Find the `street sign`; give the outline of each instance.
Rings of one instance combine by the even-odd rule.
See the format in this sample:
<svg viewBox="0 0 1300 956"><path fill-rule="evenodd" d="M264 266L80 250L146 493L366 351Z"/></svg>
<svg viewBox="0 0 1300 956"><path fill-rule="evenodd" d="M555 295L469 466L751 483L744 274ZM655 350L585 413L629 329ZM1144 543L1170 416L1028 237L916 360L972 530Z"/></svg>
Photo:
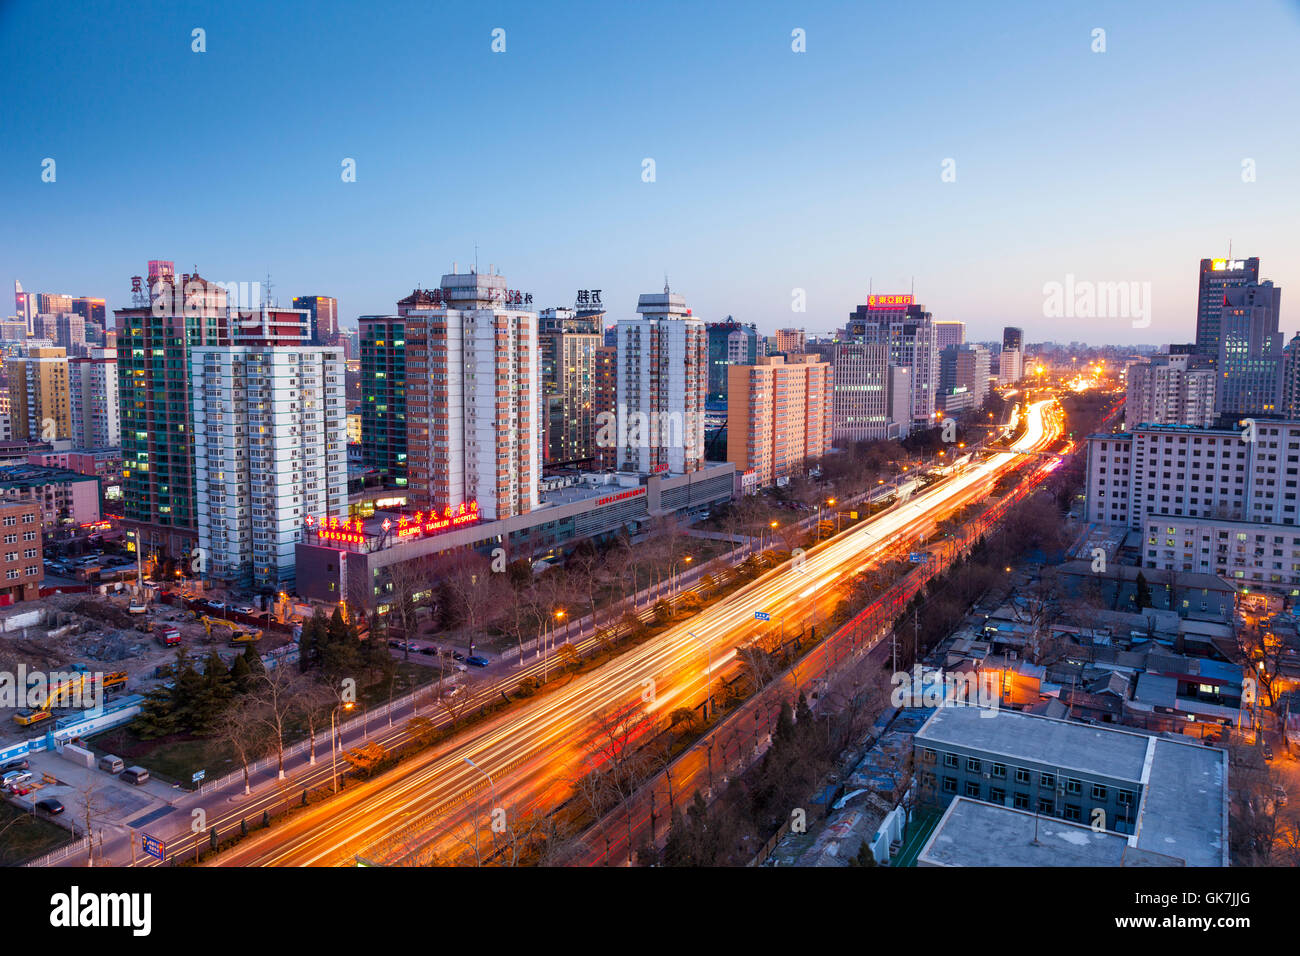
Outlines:
<svg viewBox="0 0 1300 956"><path fill-rule="evenodd" d="M920 552L911 552L909 555L909 561L914 564L925 563L928 559L928 554Z"/></svg>
<svg viewBox="0 0 1300 956"><path fill-rule="evenodd" d="M765 621L771 621L770 613L763 611L757 611L753 614L756 620Z"/></svg>
<svg viewBox="0 0 1300 956"><path fill-rule="evenodd" d="M204 770L199 770L194 773L192 777L192 782L197 783L204 779L206 771Z"/></svg>
<svg viewBox="0 0 1300 956"><path fill-rule="evenodd" d="M144 853L157 859L163 862L165 855L165 843L157 839L142 834L142 848Z"/></svg>

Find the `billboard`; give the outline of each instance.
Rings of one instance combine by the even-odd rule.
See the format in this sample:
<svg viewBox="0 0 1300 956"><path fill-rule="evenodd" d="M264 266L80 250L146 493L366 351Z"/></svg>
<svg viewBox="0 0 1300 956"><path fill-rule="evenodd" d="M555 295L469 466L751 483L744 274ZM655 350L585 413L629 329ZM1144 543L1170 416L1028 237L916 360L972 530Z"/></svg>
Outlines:
<svg viewBox="0 0 1300 956"><path fill-rule="evenodd" d="M899 294L868 294L867 303L867 309L895 309L907 307L913 304L913 297L910 293L905 295Z"/></svg>

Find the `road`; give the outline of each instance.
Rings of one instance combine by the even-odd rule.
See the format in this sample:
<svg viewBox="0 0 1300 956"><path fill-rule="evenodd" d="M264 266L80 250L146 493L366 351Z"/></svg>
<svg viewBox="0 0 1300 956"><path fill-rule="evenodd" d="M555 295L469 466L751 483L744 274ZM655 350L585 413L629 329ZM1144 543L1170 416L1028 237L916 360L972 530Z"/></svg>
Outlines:
<svg viewBox="0 0 1300 956"><path fill-rule="evenodd" d="M883 553L920 536L946 515L984 496L1002 474L1024 460L1021 455L1041 451L1060 434L1059 410L1048 400L1029 407L1025 432L1011 451L996 453L943 483L829 540L801 559L796 558L694 616L567 685L465 731L462 735L370 782L351 786L340 798L304 811L289 822L251 836L216 861L216 865L349 865L357 853L378 862L394 863L434 853L443 861L459 858L491 843L486 827L492 809L502 807L507 819L520 819L531 810L546 810L562 801L590 766L591 721L595 713L648 700L647 710L659 716L704 701L711 678L735 656L735 646L760 628L795 629L805 623L816 623L838 584L868 566ZM755 621L755 611L770 615L770 622Z"/></svg>

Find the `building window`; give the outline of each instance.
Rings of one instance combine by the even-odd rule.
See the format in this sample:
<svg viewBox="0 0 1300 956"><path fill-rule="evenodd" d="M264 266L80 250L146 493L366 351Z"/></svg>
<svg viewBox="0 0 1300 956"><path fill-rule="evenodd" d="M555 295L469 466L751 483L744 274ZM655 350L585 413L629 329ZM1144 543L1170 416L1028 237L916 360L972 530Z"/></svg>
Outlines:
<svg viewBox="0 0 1300 956"><path fill-rule="evenodd" d="M1041 788L1051 789L1055 787L1055 776L1052 774L1044 773L1040 775L1039 784Z"/></svg>
<svg viewBox="0 0 1300 956"><path fill-rule="evenodd" d="M949 753L944 753L944 766L950 768L957 768L959 764L957 755Z"/></svg>
<svg viewBox="0 0 1300 956"><path fill-rule="evenodd" d="M995 763L992 766L992 775L994 778L1005 779L1006 775L1006 768L1005 764Z"/></svg>
<svg viewBox="0 0 1300 956"><path fill-rule="evenodd" d="M1022 784L1029 784L1031 780L1031 775L1029 769L1017 768L1015 772L1015 782Z"/></svg>
<svg viewBox="0 0 1300 956"><path fill-rule="evenodd" d="M989 801L996 804L1005 805L1005 791L997 788L990 788Z"/></svg>
<svg viewBox="0 0 1300 956"><path fill-rule="evenodd" d="M968 797L979 798L980 794L980 788L978 782L972 781L967 781L965 784L965 795Z"/></svg>
<svg viewBox="0 0 1300 956"><path fill-rule="evenodd" d="M1081 793L1081 780L1071 778L1067 778L1066 783L1066 791L1067 793L1076 795Z"/></svg>
<svg viewBox="0 0 1300 956"><path fill-rule="evenodd" d="M957 791L957 782L955 778L946 776L943 778L942 789L945 794L955 794Z"/></svg>
<svg viewBox="0 0 1300 956"><path fill-rule="evenodd" d="M1063 809L1064 818L1068 821L1072 821L1077 822L1081 820L1081 807L1077 805L1066 804Z"/></svg>
<svg viewBox="0 0 1300 956"><path fill-rule="evenodd" d="M1013 804L1015 809L1028 810L1030 805L1030 800L1028 794L1018 793L1013 793Z"/></svg>
<svg viewBox="0 0 1300 956"><path fill-rule="evenodd" d="M1107 797L1107 788L1102 785L1094 784L1092 788L1092 798L1098 800L1105 800Z"/></svg>
<svg viewBox="0 0 1300 956"><path fill-rule="evenodd" d="M975 773L981 773L981 763L979 759L968 756L966 768L968 772Z"/></svg>

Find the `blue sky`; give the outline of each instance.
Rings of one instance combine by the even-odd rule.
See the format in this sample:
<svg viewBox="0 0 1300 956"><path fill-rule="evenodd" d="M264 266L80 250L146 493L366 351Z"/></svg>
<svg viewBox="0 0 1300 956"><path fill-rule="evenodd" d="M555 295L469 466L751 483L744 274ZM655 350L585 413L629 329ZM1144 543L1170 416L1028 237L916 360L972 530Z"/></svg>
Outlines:
<svg viewBox="0 0 1300 956"><path fill-rule="evenodd" d="M157 2L56 4L0 0L0 200L8 226L0 237L0 280L32 290L107 296L111 307L125 305L131 277L160 257L219 281L261 281L269 271L282 304L295 294L337 295L345 325L450 271L451 262L493 264L540 305L570 304L577 288L601 288L612 319L633 315L637 293L660 290L665 271L698 316L830 331L867 292L915 292L939 319L967 321L970 339L993 338L1004 324L1023 325L1030 341L1160 342L1193 340L1197 260L1210 255L1261 256L1263 273L1283 287L1282 331L1300 328L1292 302L1300 293L1300 123L1300 5L1293 1L1094 3L354 3ZM1075 281L1151 283L1151 327L1135 330L1132 318L1045 318L1043 284ZM341 182L342 159L356 159L357 182ZM793 288L806 289L807 312L791 312ZM206 30L206 53L191 52L193 28ZM806 53L791 52L792 29L806 31ZM56 159L56 182L40 181L44 158ZM505 29L506 52L493 53L491 32ZM1242 182L1242 160L1254 160L1257 181ZM1096 27L1105 29L1106 52L1091 52ZM644 158L655 159L655 182L641 181ZM942 161L955 160L956 181L941 181Z"/></svg>

